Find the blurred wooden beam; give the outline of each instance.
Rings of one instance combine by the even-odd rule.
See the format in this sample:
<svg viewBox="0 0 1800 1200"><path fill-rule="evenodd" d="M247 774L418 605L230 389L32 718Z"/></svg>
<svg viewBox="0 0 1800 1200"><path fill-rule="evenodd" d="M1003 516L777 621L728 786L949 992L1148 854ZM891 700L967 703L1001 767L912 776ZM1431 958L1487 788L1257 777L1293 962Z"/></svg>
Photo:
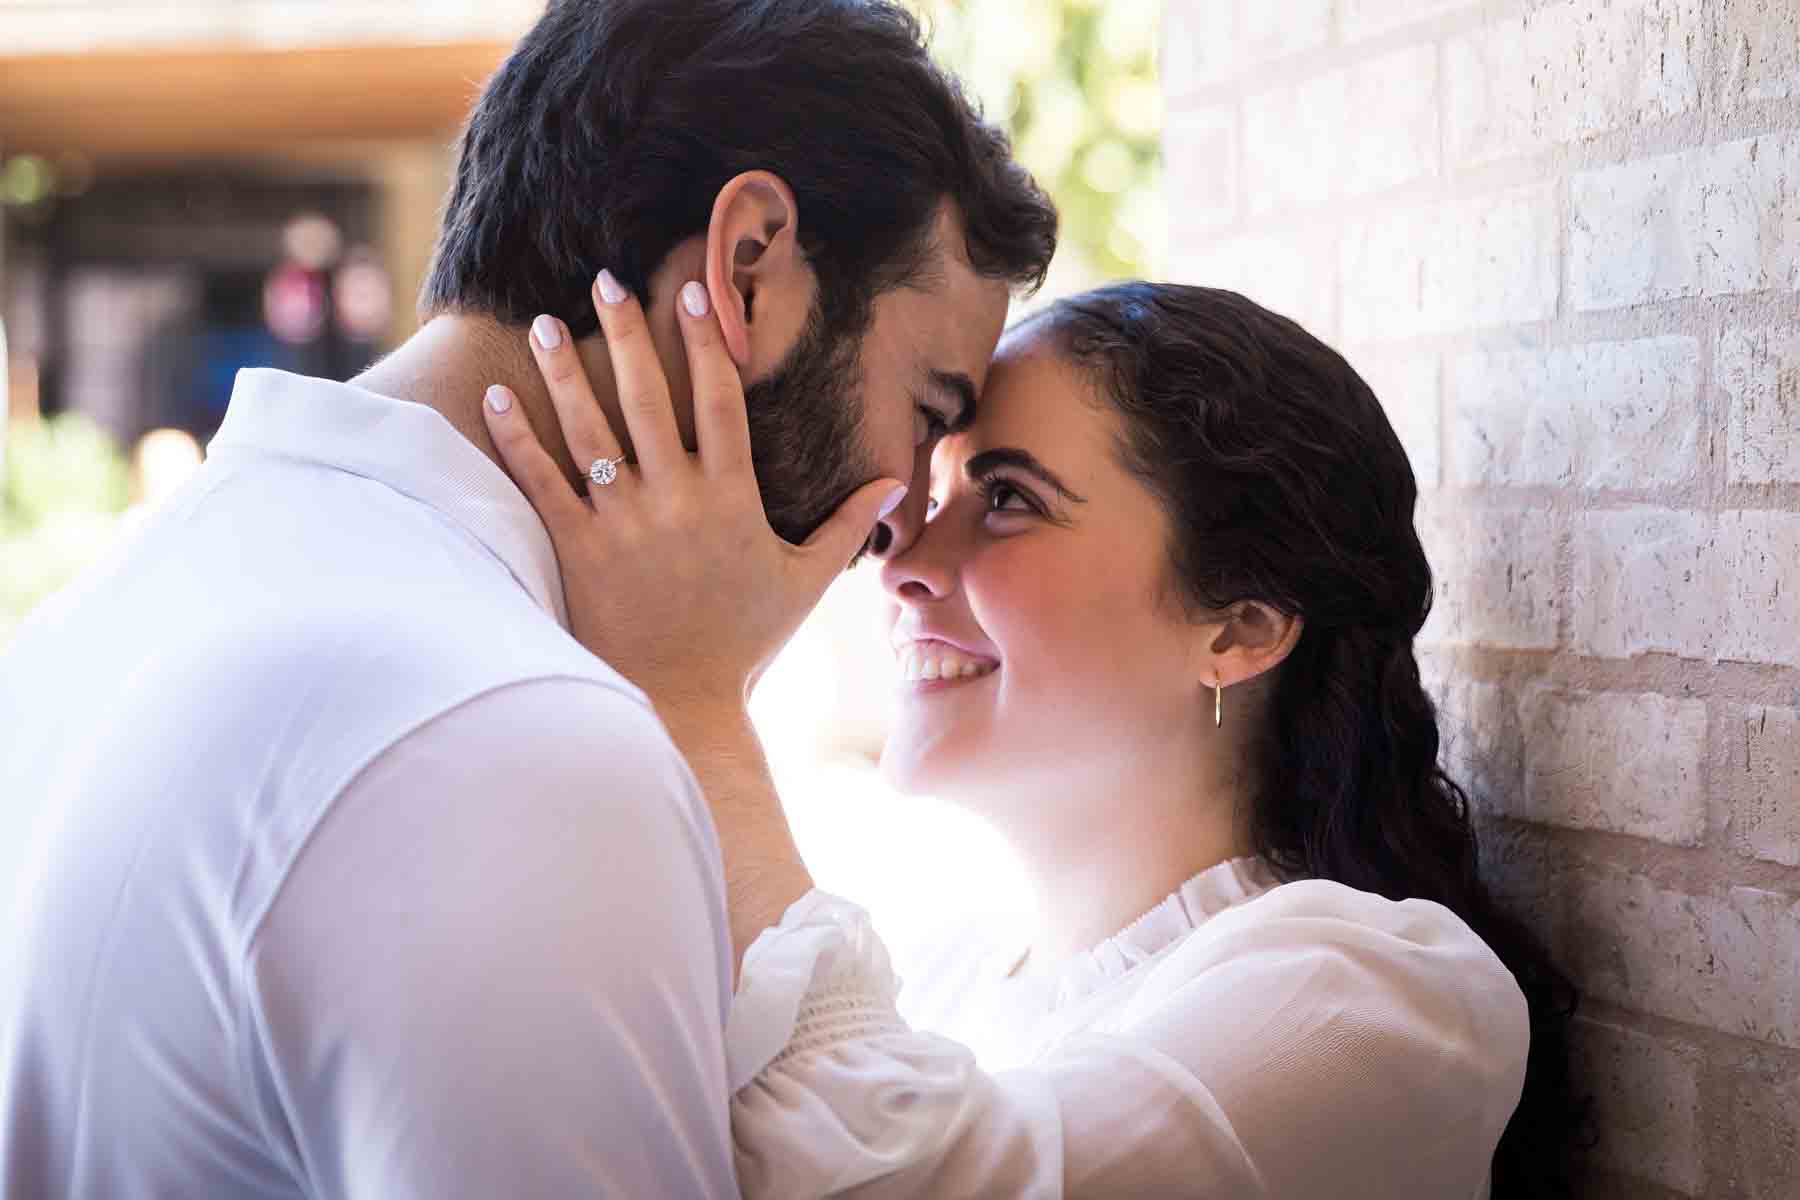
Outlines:
<svg viewBox="0 0 1800 1200"><path fill-rule="evenodd" d="M380 45L283 49L173 50L0 57L0 151L80 154L99 160L264 154L316 142L449 136L461 123L483 83L512 47L498 41L422 46Z"/></svg>

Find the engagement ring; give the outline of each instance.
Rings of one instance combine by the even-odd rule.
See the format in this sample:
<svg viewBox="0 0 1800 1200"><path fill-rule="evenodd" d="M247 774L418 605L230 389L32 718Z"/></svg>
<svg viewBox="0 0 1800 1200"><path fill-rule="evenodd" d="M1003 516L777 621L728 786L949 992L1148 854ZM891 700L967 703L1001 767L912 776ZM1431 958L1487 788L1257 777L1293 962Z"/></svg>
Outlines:
<svg viewBox="0 0 1800 1200"><path fill-rule="evenodd" d="M624 455L616 458L597 458L588 469L587 475L592 484L603 487L612 484L617 478L619 465L625 462Z"/></svg>

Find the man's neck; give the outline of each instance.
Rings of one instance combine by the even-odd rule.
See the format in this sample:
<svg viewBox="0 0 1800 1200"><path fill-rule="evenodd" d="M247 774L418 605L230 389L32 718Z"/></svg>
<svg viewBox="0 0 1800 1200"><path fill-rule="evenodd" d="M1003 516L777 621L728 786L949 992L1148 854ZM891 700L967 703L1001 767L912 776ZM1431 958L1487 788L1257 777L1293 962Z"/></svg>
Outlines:
<svg viewBox="0 0 1800 1200"><path fill-rule="evenodd" d="M500 384L512 389L542 443L571 480L580 473L570 455L547 390L527 343L527 330L481 316L443 315L431 319L412 337L351 382L364 390L433 408L480 451L505 470L479 410L489 385ZM598 364L589 357L589 374L598 401L615 429L622 431L613 379L602 358Z"/></svg>

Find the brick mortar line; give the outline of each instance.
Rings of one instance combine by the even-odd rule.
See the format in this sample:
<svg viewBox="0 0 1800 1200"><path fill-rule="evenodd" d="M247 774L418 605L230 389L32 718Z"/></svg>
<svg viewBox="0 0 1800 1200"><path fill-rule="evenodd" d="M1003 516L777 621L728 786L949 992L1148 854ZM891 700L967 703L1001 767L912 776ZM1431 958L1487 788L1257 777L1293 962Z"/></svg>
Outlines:
<svg viewBox="0 0 1800 1200"><path fill-rule="evenodd" d="M1622 512L1640 508L1658 508L1710 516L1741 512L1797 515L1795 496L1800 493L1800 484L1733 484L1716 495L1706 480L1697 478L1688 483L1638 488L1584 488L1573 485L1515 484L1451 482L1420 490L1436 507L1458 502L1477 509L1527 509L1570 515L1585 513Z"/></svg>
<svg viewBox="0 0 1800 1200"><path fill-rule="evenodd" d="M1572 177L1690 152L1703 152L1737 142L1770 137L1800 137L1800 97L1761 102L1753 107L1759 111L1729 136L1712 136L1709 118L1698 109L1663 120L1627 125L1580 141L1555 144L1536 151L1480 163L1457 164L1450 162L1447 146L1447 90L1442 85L1447 68L1439 56L1439 144L1434 171L1392 186L1354 196L1335 197L1314 206L1288 206L1253 215L1246 201L1248 157L1244 110L1248 95L1234 94L1230 105L1236 163L1232 221L1208 229L1208 242L1220 234L1246 235L1283 231L1312 217L1337 224L1392 215L1396 208L1425 209L1474 201L1526 187L1556 184L1565 192ZM1269 87L1257 95L1283 90Z"/></svg>
<svg viewBox="0 0 1800 1200"><path fill-rule="evenodd" d="M1568 650L1511 650L1471 644L1434 643L1420 648L1434 663L1454 663L1455 670L1470 681L1527 685L1543 683L1564 691L1618 694L1654 694L1670 699L1800 708L1800 667L1691 659L1665 654L1649 654L1630 659L1603 659Z"/></svg>
<svg viewBox="0 0 1800 1200"><path fill-rule="evenodd" d="M1164 112L1170 116L1210 106L1235 96L1258 95L1301 84L1335 69L1349 69L1400 51L1443 41L1464 33L1477 31L1499 19L1484 4L1404 23L1344 42L1338 4L1332 5L1331 26L1324 43L1291 54L1250 62L1235 73L1206 81L1182 94L1168 96ZM1509 6L1519 7L1524 0L1504 0ZM1253 80L1257 85L1252 89L1245 86ZM1281 0L1255 0L1276 3Z"/></svg>
<svg viewBox="0 0 1800 1200"><path fill-rule="evenodd" d="M1467 353L1501 353L1583 347L1597 344L1640 341L1665 337L1689 337L1715 340L1728 332L1800 327L1800 292L1767 289L1755 292L1673 298L1624 307L1573 312L1564 318L1464 327L1453 330L1339 342L1337 348L1350 359L1408 353L1441 355L1452 359Z"/></svg>
<svg viewBox="0 0 1800 1200"><path fill-rule="evenodd" d="M1746 887L1800 900L1800 868L1738 855L1729 844L1712 841L1696 846L1678 846L1626 833L1551 824L1507 815L1482 806L1478 797L1484 864L1490 871L1499 865L1492 858L1500 838L1513 847L1524 841L1530 853L1545 865L1531 867L1532 873L1554 880L1557 875L1591 876L1595 867L1638 875L1659 888L1694 897L1724 898L1733 888ZM1559 908L1553 915L1557 926L1552 935L1560 937L1566 909Z"/></svg>
<svg viewBox="0 0 1800 1200"><path fill-rule="evenodd" d="M1800 1049L1729 1033L1641 1011L1597 997L1583 997L1578 1012L1578 1018L1590 1019L1650 1037L1660 1042L1682 1044L1698 1051L1704 1065L1728 1071L1741 1070L1754 1057L1773 1057L1785 1069L1800 1073Z"/></svg>

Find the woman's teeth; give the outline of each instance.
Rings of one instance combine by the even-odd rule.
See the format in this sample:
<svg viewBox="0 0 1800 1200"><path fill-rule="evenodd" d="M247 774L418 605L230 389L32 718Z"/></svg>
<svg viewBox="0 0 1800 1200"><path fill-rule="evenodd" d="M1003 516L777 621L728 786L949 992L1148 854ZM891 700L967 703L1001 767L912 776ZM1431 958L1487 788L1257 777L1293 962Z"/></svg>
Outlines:
<svg viewBox="0 0 1800 1200"><path fill-rule="evenodd" d="M997 666L942 647L921 648L911 647L901 652L899 659L902 677L906 682L959 680L984 676L996 670Z"/></svg>

